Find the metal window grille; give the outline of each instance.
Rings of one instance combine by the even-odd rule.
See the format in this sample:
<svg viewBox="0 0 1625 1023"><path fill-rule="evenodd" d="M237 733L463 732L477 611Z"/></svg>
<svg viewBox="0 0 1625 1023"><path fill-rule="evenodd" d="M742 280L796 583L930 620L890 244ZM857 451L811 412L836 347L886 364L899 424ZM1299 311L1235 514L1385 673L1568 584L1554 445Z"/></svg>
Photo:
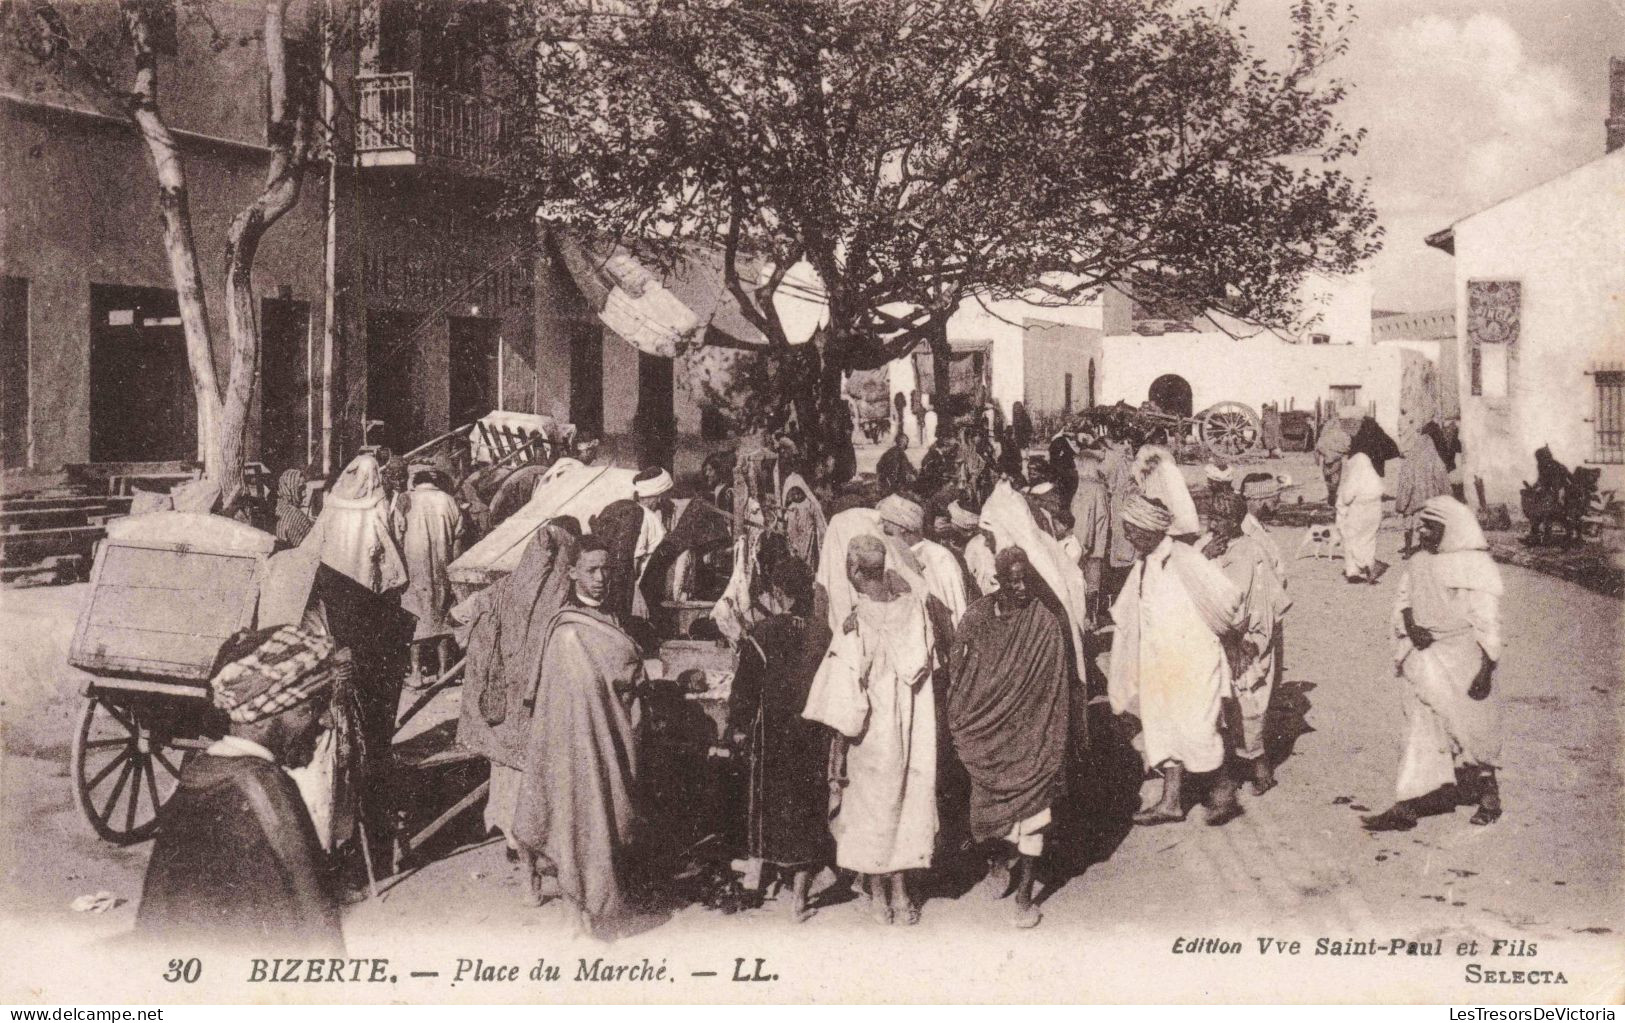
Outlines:
<svg viewBox="0 0 1625 1023"><path fill-rule="evenodd" d="M1595 373L1594 462L1611 464L1625 463L1625 371L1600 371Z"/></svg>

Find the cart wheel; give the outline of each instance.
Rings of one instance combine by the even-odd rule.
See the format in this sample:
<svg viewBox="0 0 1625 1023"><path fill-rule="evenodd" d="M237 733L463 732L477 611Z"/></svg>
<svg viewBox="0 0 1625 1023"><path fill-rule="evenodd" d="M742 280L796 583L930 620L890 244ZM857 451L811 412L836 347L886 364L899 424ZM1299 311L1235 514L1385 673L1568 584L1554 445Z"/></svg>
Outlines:
<svg viewBox="0 0 1625 1023"><path fill-rule="evenodd" d="M1247 406L1234 402L1222 402L1205 411L1199 419L1199 432L1201 440L1215 457L1234 458L1253 450L1261 440L1261 423L1257 415Z"/></svg>
<svg viewBox="0 0 1625 1023"><path fill-rule="evenodd" d="M100 838L121 846L143 842L154 834L160 809L177 786L181 764L189 753L173 747L165 736L153 732L134 707L117 703L102 695L89 695L71 749L75 801Z"/></svg>

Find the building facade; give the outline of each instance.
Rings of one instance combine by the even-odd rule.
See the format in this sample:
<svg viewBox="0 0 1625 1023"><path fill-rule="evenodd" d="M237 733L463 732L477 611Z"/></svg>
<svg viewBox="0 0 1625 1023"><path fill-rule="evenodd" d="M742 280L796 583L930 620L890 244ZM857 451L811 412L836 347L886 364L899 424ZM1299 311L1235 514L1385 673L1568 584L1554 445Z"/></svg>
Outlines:
<svg viewBox="0 0 1625 1023"><path fill-rule="evenodd" d="M628 434L640 409L654 430L697 431L699 411L676 384L672 359L641 354L606 328L586 302L533 218L496 216L501 189L496 158L497 115L479 97L479 44L455 16L458 4L380 1L353 9L379 27L364 51L331 55L332 161L307 173L300 203L267 233L254 269L262 339L248 456L274 469L313 463L330 471L367 442L406 450L494 409L550 414L596 433ZM157 184L144 143L122 112L8 54L0 60L0 405L0 468L50 471L81 462L186 460L197 457L196 415L173 285L156 212ZM217 366L224 372L227 349L223 254L230 220L257 195L265 172L265 74L255 7L222 3L210 12L223 35L251 41L220 51L210 27L181 18L160 54L162 111L181 144ZM289 48L319 54L321 40L290 27ZM117 17L111 5L74 10L78 17Z"/></svg>
<svg viewBox="0 0 1625 1023"><path fill-rule="evenodd" d="M1427 240L1454 257L1458 329L1456 370L1468 491L1489 505L1505 505L1515 516L1520 510L1520 486L1535 479L1534 451L1546 445L1564 465L1598 467L1603 489L1625 488L1625 248L1625 149L1617 151L1461 220Z"/></svg>

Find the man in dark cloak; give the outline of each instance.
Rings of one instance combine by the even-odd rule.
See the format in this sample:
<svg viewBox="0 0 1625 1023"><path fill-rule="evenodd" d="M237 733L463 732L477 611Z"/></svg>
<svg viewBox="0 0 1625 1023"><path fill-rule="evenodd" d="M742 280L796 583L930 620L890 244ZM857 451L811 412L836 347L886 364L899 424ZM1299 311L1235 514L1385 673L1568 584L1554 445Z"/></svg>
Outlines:
<svg viewBox="0 0 1625 1023"><path fill-rule="evenodd" d="M535 864L532 875L539 899L558 892L578 915L582 931L613 937L635 918L636 852L641 820L637 791L641 707L636 693L645 676L637 646L604 607L609 588L608 553L598 536L582 537L571 573L573 593L570 603L558 612L543 646L535 709L514 821L514 837Z"/></svg>
<svg viewBox="0 0 1625 1023"><path fill-rule="evenodd" d="M970 822L973 838L979 842L999 841L1015 847L1016 926L1035 927L1041 916L1032 900L1036 863L1043 850L1043 834L1061 790L1069 720L1068 637L1056 613L1036 597L1034 572L1023 549L1012 545L995 556L999 589L969 606L958 630L950 671L949 728L955 750L971 779ZM1010 893L1009 855L1002 843L993 857L992 876L1000 897Z"/></svg>
<svg viewBox="0 0 1625 1023"><path fill-rule="evenodd" d="M176 791L163 810L136 918L136 933L169 949L233 947L317 956L344 955L336 900L325 879L325 862L309 812L287 770L310 763L335 689L347 675L349 657L328 638L292 625L235 636L223 649L211 686L212 702L229 717L229 733L183 765Z"/></svg>
<svg viewBox="0 0 1625 1023"><path fill-rule="evenodd" d="M624 499L613 502L598 513L591 521L591 533L602 540L608 553L608 588L604 600L604 610L624 620L631 616L637 579L636 551L644 520L644 510L637 500Z"/></svg>
<svg viewBox="0 0 1625 1023"><path fill-rule="evenodd" d="M738 743L754 745L757 757L750 779L747 834L751 854L778 868L791 884L791 919L801 923L813 915L809 897L812 876L834 858L828 822L829 796L826 778L832 732L824 725L801 716L815 674L832 635L825 617L813 616L813 572L797 558L783 555L760 558L752 589L760 619L742 643L730 701L730 732Z"/></svg>

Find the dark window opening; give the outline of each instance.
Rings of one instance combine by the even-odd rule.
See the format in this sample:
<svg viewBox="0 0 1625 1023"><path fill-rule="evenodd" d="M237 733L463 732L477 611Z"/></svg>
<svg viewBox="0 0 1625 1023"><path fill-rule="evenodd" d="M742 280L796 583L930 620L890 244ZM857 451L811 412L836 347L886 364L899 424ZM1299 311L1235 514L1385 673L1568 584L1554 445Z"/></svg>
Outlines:
<svg viewBox="0 0 1625 1023"><path fill-rule="evenodd" d="M412 386L416 347L415 329L418 325L414 316L408 313L388 310L369 310L367 317L367 415L369 429L366 434L368 444L389 446L397 454L411 449L418 435Z"/></svg>
<svg viewBox="0 0 1625 1023"><path fill-rule="evenodd" d="M197 453L196 404L175 292L163 289L92 285L91 291L90 370L90 459L95 462L121 462L194 460Z"/></svg>
<svg viewBox="0 0 1625 1023"><path fill-rule="evenodd" d="M29 280L7 276L0 279L0 468L27 468L30 459L29 438L30 393L29 358Z"/></svg>
<svg viewBox="0 0 1625 1023"><path fill-rule="evenodd" d="M450 426L455 427L473 422L499 407L499 321L490 318L452 317L450 321Z"/></svg>
<svg viewBox="0 0 1625 1023"><path fill-rule="evenodd" d="M274 471L305 465L308 461L309 423L308 347L310 323L309 303L279 299L267 299L262 303L261 328L260 410L260 461Z"/></svg>

